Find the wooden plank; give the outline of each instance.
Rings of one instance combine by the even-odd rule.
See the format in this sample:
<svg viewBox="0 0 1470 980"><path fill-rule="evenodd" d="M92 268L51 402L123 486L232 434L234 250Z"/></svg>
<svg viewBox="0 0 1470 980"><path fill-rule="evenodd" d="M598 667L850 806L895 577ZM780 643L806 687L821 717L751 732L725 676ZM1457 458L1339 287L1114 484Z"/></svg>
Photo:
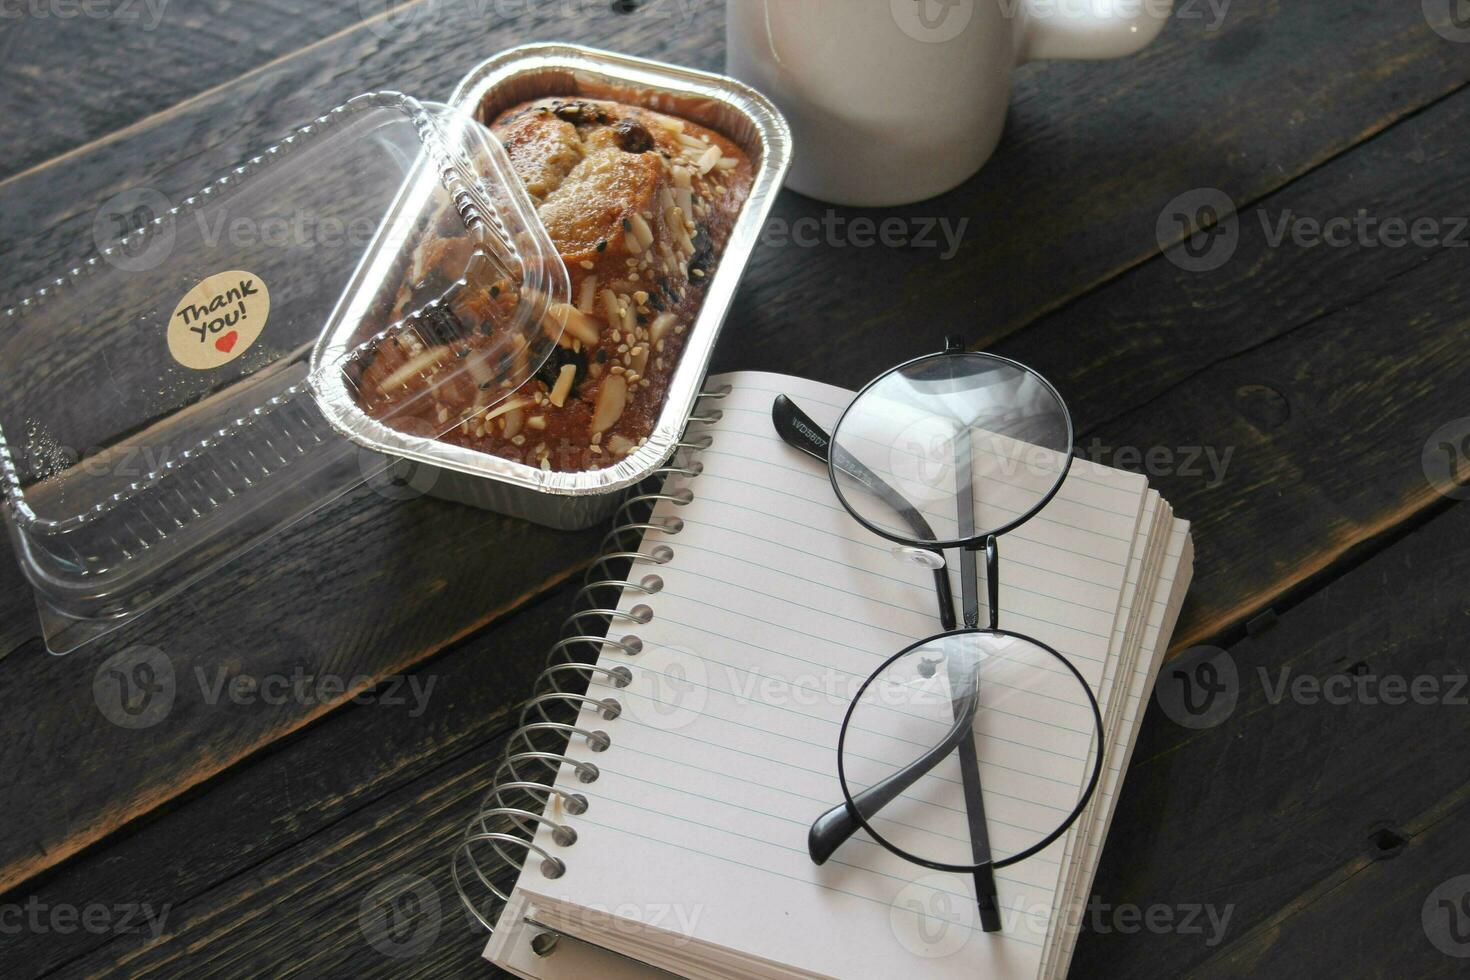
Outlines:
<svg viewBox="0 0 1470 980"><path fill-rule="evenodd" d="M1466 868L1462 828L1469 795L1463 762L1470 749L1470 715L1464 704L1468 663L1463 651L1444 644L1464 620L1463 580L1470 571L1470 508L1460 505L1429 522L1284 613L1272 628L1228 647L1238 680L1237 706L1220 725L1196 731L1177 724L1152 703L1096 883L1100 929L1083 936L1073 968L1076 976L1291 976L1406 976L1462 975L1463 967L1431 946L1418 921L1430 889ZM1120 931L1119 906L1180 908L1213 903L1219 918L1232 909L1223 941L1210 945L1206 933ZM1389 678L1422 679L1421 697L1393 693ZM1294 698L1291 684L1308 693L1324 682L1326 694Z"/></svg>
<svg viewBox="0 0 1470 980"><path fill-rule="evenodd" d="M370 703L349 705L305 729L301 734L206 783L185 802L114 835L104 845L11 892L4 902L35 900L47 906L145 904L156 910L203 901L217 886L298 847L315 849L322 833L394 792L406 799L419 795L415 785L452 762L467 771L492 759L490 744L515 720L511 706L523 698L542 664L549 636L573 605L570 585L410 672L406 679L373 688ZM0 946L0 974L13 978L76 970L66 965L118 939L142 938L81 930L64 933L23 930ZM470 812L467 799L438 823L454 823ZM477 781L468 779L462 791L473 793ZM120 754L130 747L123 741L113 749Z"/></svg>
<svg viewBox="0 0 1470 980"><path fill-rule="evenodd" d="M1363 545L1443 499L1423 473L1427 439L1441 426L1466 415L1459 382L1470 367L1470 299L1463 276L1470 240L1462 215L1470 180L1456 160L1455 141L1470 120L1470 93L1460 93L1247 210L1240 218L1236 253L1216 270L1194 273L1175 264L1179 249L1006 340L996 350L1039 368L1058 384L1072 405L1082 451L1110 464L1147 470L1178 514L1195 520L1199 575L1176 644L1186 646L1230 628ZM1283 221L1357 220L1360 209L1378 224L1430 222L1443 246L1390 248L1374 231L1342 248L1271 241ZM1158 466L1139 466L1153 452Z"/></svg>
<svg viewBox="0 0 1470 980"><path fill-rule="evenodd" d="M0 888L6 888L54 864L332 709L326 702L289 698L285 704L238 703L217 691L221 678L330 674L360 685L403 669L568 577L596 547L601 531L567 534L427 498L399 504L364 488L236 561L204 584L74 655L54 658L30 646L0 661L0 702L13 707L14 728L24 735L0 745L0 768L7 773L7 797L27 803L17 807L5 830ZM106 672L108 661L140 645L157 649L167 658L175 681L172 706L158 723L134 732L114 724L122 688ZM498 556L466 574L486 552Z"/></svg>
<svg viewBox="0 0 1470 980"><path fill-rule="evenodd" d="M220 0L175 4L168 0L105 0L92 3L18 3L9 5L0 27L0 117L8 120L5 158L0 163L0 178L7 177L118 130L362 20L372 7L352 0L334 0L306 5L270 0L241 4Z"/></svg>
<svg viewBox="0 0 1470 980"><path fill-rule="evenodd" d="M448 878L448 856L482 793L502 742L486 743L479 752L458 756L379 804L360 811L316 835L301 846L264 859L238 877L214 886L201 900L174 904L168 911L165 933L157 940L146 932L119 937L51 974L68 977L120 972L132 977L223 977L283 975L402 978L495 975L477 956L485 938L461 910ZM400 923L401 935L431 937L424 949L408 956L386 955L370 945L371 928L362 915L363 900L405 874L422 886L420 911Z"/></svg>
<svg viewBox="0 0 1470 980"><path fill-rule="evenodd" d="M1257 198L1467 82L1470 70L1457 48L1429 30L1419 10L1356 0L1323 10L1291 4L1233 8L1215 31L1207 18L1176 19L1145 54L1124 63L1053 63L1028 66L1016 80L1014 118L997 156L978 178L940 199L892 211L915 225L942 216L969 219L956 261L944 261L943 235L931 228L932 247L857 247L849 231L835 232L832 247L769 246L757 257L736 317L764 367L816 366L824 353L792 338L791 324L813 314L842 327L843 338L881 347L873 363L884 362L920 324L936 324L934 335L976 316L987 335L1025 322L1157 252L1157 209L1190 186L1219 186L1241 201ZM0 239L16 243L0 276L0 293L37 278L89 236L93 203L142 180L169 196L187 194L212 175L333 104L372 88L394 87L425 97L444 97L465 69L506 46L537 38L565 38L716 70L722 65L719 3L656 3L630 16L590 16L579 4L510 5L515 17L454 3L419 17L410 6L402 32L386 39L363 27L104 143L77 159L0 184ZM826 219L826 207L789 194L779 216L788 230L800 219ZM898 292L876 301L870 282L900 283ZM1343 63L1376 64L1374 72L1340 72ZM1304 106L1332 105L1331 113L1308 113Z"/></svg>
<svg viewBox="0 0 1470 980"><path fill-rule="evenodd" d="M1463 788L1404 829L1412 835L1401 854L1391 861L1360 860L1344 867L1326 894L1303 908L1294 904L1197 969L1196 977L1278 976L1364 976L1392 980L1399 977L1463 977L1470 944L1466 940L1466 897L1470 892L1470 881L1460 870L1470 866L1470 840L1463 832L1469 790Z"/></svg>
<svg viewBox="0 0 1470 980"><path fill-rule="evenodd" d="M1393 876L1392 903L1375 903L1366 891L1344 928L1362 962L1386 961L1406 944L1404 934L1368 927L1388 915L1401 930L1424 898L1397 900L1427 878L1412 851L1464 793L1461 760L1470 744L1470 716L1449 705L1272 704L1256 670L1327 679L1361 663L1376 676L1466 672L1465 659L1442 644L1464 614L1458 583L1470 572L1470 509L1459 507L1427 524L1285 613L1274 628L1228 648L1242 682L1237 707L1220 726L1204 730L1185 729L1151 706L1096 887L1100 920L1110 931L1084 934L1073 976L1169 976L1241 962L1240 951L1295 962L1318 948L1316 933L1290 924L1336 898L1332 884L1381 855L1379 823L1413 838L1409 852L1368 869ZM40 885L38 900L49 903L173 901L166 942L126 935L101 944L67 938L69 951L85 945L87 953L66 963L63 975L125 970L132 975L274 973L289 969L361 977L466 975L479 970L480 933L466 924L448 882L445 856L469 815L500 747L470 706L453 702L444 711L446 728L475 723L463 738L424 737L424 725L372 707L341 712L315 727L311 736L222 776L205 795L161 817L106 852L86 856ZM358 912L365 893L399 873L426 878L440 902L434 943L414 957L398 961L369 946ZM1208 932L1132 932L1125 906L1167 908L1179 924L1191 905L1231 906L1223 941L1207 947ZM455 651L425 667L473 703L488 696L482 649ZM351 779L365 779L360 751L379 745L387 790L343 816L338 800ZM219 843L207 857L168 855L172 842L199 834ZM326 805L296 811L301 786L324 782ZM1406 959L1405 976L1436 965L1422 950ZM232 864L240 870L202 890L197 885ZM1442 867L1460 866L1435 846ZM429 929L430 916L404 923ZM506 632L520 636L520 615Z"/></svg>
<svg viewBox="0 0 1470 980"><path fill-rule="evenodd" d="M1321 8L1282 4L1232 6L1220 30L1198 20L1172 20L1156 44L1126 63L1057 62L1031 65L1018 76L1011 119L997 154L975 178L941 198L871 215L878 221L890 213L914 222L969 219L962 244L949 262L942 248L854 248L849 234L823 235L824 248L769 247L757 258L755 282L741 293L732 316L747 341L738 351L727 347L719 366L795 371L856 388L882 369L960 330L978 344L989 344L1160 254L1159 213L1175 196L1198 187L1219 188L1243 206L1273 192L1470 81L1470 60L1427 28L1418 8L1390 12L1382 4L1350 3ZM855 214L790 194L776 216L790 230L800 221L852 220ZM814 344L796 325L815 317L835 338L832 345ZM1164 246L1183 240L1184 232L1171 225ZM1342 65L1370 65L1371 71L1343 71ZM867 353L848 359L849 347Z"/></svg>
<svg viewBox="0 0 1470 980"><path fill-rule="evenodd" d="M391 33L376 20L304 49L87 145L77 152L0 181L0 238L7 262L0 270L0 293L7 301L94 251L93 222L99 205L125 188L149 187L175 202L312 119L358 94L395 89L423 99L445 99L468 69L505 48L536 39L570 40L712 69L723 63L718 41L722 7L714 0L658 5L630 16L617 14L599 4L567 3L416 0L393 8Z"/></svg>
<svg viewBox="0 0 1470 980"><path fill-rule="evenodd" d="M380 676L420 659L542 583L555 581L593 553L593 537L570 538L428 501L393 509L374 500L360 500L298 529L281 548L253 556L222 580L229 595L202 595L141 624L118 641L147 642L150 637L167 636L166 649L186 666L210 668L219 660L219 622L230 622L262 650L225 654L237 662L263 661L266 670L292 656L316 668ZM248 719L196 712L169 717L170 735L130 742L147 750L118 759L116 736L88 702L89 693L63 690L75 682L75 666L48 666L41 672L54 683L38 685L27 660L13 655L0 668L11 703L25 704L37 751L29 763L19 760L17 790L34 798L33 817L19 822L0 844L7 875L3 880L12 883L56 862L304 723L321 712L264 712ZM833 261L823 249L804 251L801 264L793 263L788 250L768 248L752 270L748 294L785 299L787 312L779 315L759 305L769 331L736 314L719 357L732 363L738 346L742 367L782 349L790 353L789 370L809 361L812 376L849 385L915 349L915 336L891 330L871 345L854 320L861 342L812 345L809 333L792 325L806 321L843 322L827 316L826 303L841 287L838 279L802 296L787 270L800 265ZM445 82L484 50L465 51L461 44L388 65L364 47L360 65L348 59L288 73L290 83L269 71L234 93L279 105L271 119L284 118L334 86L354 88L374 71L419 71ZM1399 85L1345 95L1342 129L1318 133L1312 160L1406 112L1419 99L1450 84L1440 49L1421 48L1407 27L1375 36L1374 52L1383 37L1415 40L1390 73ZM1164 486L1185 514L1203 518L1220 513L1208 530L1213 537L1231 526L1230 514L1251 513L1261 473L1253 469L1251 480L1233 484L1220 504L1177 484ZM1257 538L1248 568L1271 566L1259 596L1249 601L1236 593L1227 613L1232 616L1270 593L1270 583L1290 576L1317 555L1315 540L1303 533L1293 540L1291 557L1274 560L1267 543ZM593 22L586 30L608 30L613 45L642 51L664 45L670 57L698 62L710 60L710 51L689 49L688 34L650 39L630 21ZM1116 260L1117 248L1103 249L1096 240L1083 236L1066 240L1046 261L1056 263L1057 282L1086 286L1073 272L1097 261L1094 251ZM254 120L222 132L216 120L193 119L186 112L169 124L169 132L198 134L204 144L231 147L270 123ZM873 281L899 281L919 269L914 254L863 253L845 275L863 274ZM1205 432L1236 440L1234 415L1188 416L1186 425L1171 406L1175 444L1197 444ZM1127 417L1104 434L1150 445L1161 439L1157 417L1145 414ZM1436 406L1426 403L1384 419L1378 439L1382 443L1415 429ZM983 177L941 204L948 206L1007 197ZM1295 498L1259 520L1270 541L1278 520L1295 520L1303 501ZM58 787L36 759L48 759L83 775L78 784ZM1172 86L1180 65L1144 63L1149 86ZM1229 620L1214 607L1202 608L1190 623L1219 625ZM1017 223L1044 210L1038 190L1011 220ZM1316 35L1299 29L1298 61L1315 51ZM1160 90L1146 88L1131 96L1141 105L1160 105ZM1436 355L1423 332L1404 341L1407 347L1421 346L1424 360ZM311 575L326 553L333 575L319 586ZM1127 110L1116 102L1088 108L1087 119ZM1173 58L1203 57L1200 51L1176 41ZM21 197L23 181L0 186L6 200ZM1012 142L1001 160L1030 153L1024 142ZM92 670L121 645L89 653ZM108 180L102 147L91 179ZM1442 284L1438 272L1414 283L1417 290ZM113 176L126 172L127 154L112 158ZM1075 170L1068 176L1054 172L1055 189L1077 179ZM1319 29L1348 30L1333 14ZM1355 44L1363 32L1355 30L1331 43ZM517 575L506 576L504 555L515 556ZM333 42L334 60L353 48L344 42ZM1220 91L1220 110L1231 111L1230 91ZM1459 366L1451 351L1438 370L1447 371ZM789 196L782 208L806 208L808 203ZM1134 406L1121 391L1114 413ZM1301 27L1294 12L1271 13ZM206 617L201 612L216 597L222 605ZM1081 96L1057 93L1059 106ZM355 64L345 77L336 69L342 62ZM69 725L75 717L87 721L79 731ZM936 314L927 318L942 327L949 323ZM806 317L798 315L799 303L810 303ZM887 304L868 304L880 317ZM1255 440L1267 444L1275 436L1259 435ZM1280 451L1300 452L1299 442ZM1275 110L1275 100L1256 111ZM1338 536L1333 548L1351 540ZM955 265L972 263L969 255Z"/></svg>

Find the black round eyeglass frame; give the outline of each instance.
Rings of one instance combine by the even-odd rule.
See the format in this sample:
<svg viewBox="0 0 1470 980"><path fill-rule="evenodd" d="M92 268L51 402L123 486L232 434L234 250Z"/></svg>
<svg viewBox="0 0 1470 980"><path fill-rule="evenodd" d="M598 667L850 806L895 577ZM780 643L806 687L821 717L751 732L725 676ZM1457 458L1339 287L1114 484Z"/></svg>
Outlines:
<svg viewBox="0 0 1470 980"><path fill-rule="evenodd" d="M958 548L970 548L984 541L987 537L1003 535L1029 520L1049 503L1059 491L1075 458L1073 421L1060 393L1048 379L1017 361L994 354L967 351L953 338L949 338L944 350L919 356L886 370L863 386L843 410L832 430L833 438L838 435L852 410L868 392L894 375L903 373L928 362L960 357L1003 365L1024 373L1039 381L1062 408L1066 427L1065 443L1068 448L1054 484L1034 505L1011 522L983 533L947 540L926 540L897 534L875 524L863 516L846 498L839 479L842 468L838 463L838 453L832 453L827 460L829 480L840 503L863 527L885 539L899 544L920 547L931 551Z"/></svg>
<svg viewBox="0 0 1470 980"><path fill-rule="evenodd" d="M845 800L856 821L879 844L892 853L908 861L933 870L960 873L971 873L985 868L1000 869L1010 866L1035 855L1056 841L1079 819L1092 797L1100 780L1103 759L1102 742L1103 723L1099 704L1089 685L1069 659L1050 646L1028 635L998 628L967 628L938 633L915 642L892 656L870 674L850 701L842 723L837 746L837 773ZM1037 843L1007 858L969 864L953 864L924 858L894 844L872 826L853 800L856 793L849 787L844 762L844 748L852 716L868 687L896 662L916 650L939 641L969 635L1005 636L1041 648L1066 667L1087 694L1094 721L1095 743L1094 762L1088 783L1074 808L1060 825Z"/></svg>
<svg viewBox="0 0 1470 980"><path fill-rule="evenodd" d="M893 655L868 676L846 710L838 739L838 774L844 802L824 812L811 825L807 844L814 863L822 864L861 826L880 845L900 858L933 870L973 874L983 930L994 933L1002 928L993 871L1029 858L1056 841L1074 825L1092 798L1100 779L1105 750L1101 710L1091 687L1067 657L1035 638L998 627L999 536L1023 524L1047 505L1059 491L1075 459L1073 422L1060 393L1046 378L1016 361L994 355L967 351L959 337L948 337L942 351L913 358L879 375L861 389L842 413L831 437L784 396L776 397L771 414L777 432L785 442L825 463L838 501L859 524L886 540L943 555L946 549L959 548L967 559L961 566L964 628L958 630L948 575L942 565L933 570L943 632L921 639ZM964 635L1006 636L1038 647L1063 664L1086 692L1094 722L1095 760L1086 786L1069 817L1037 844L1007 858L955 864L925 859L893 844L870 825L848 784L842 755L850 722L863 693L891 664L918 648L944 638ZM1065 423L1065 457L1052 486L1029 509L1005 525L981 532L974 527L973 492L968 481L969 457L956 470L968 474L956 493L960 538L939 541L921 514L900 493L836 442L844 421L866 393L892 376L942 358L962 358L1007 366L1039 381L1053 397ZM972 724L978 700L978 683L968 686L963 721L958 716L951 734L925 756L862 791L871 795L873 815L951 752L959 750L974 849L990 853ZM839 472L861 484L893 507L916 531L913 537L893 533L864 518L842 492ZM980 628L975 553L983 543L987 568L989 628Z"/></svg>

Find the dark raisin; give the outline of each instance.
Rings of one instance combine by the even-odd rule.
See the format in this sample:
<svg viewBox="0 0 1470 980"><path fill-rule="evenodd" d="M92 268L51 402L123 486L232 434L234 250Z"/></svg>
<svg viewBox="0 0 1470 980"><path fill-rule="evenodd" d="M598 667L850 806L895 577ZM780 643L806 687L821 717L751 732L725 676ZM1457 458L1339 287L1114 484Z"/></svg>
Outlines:
<svg viewBox="0 0 1470 980"><path fill-rule="evenodd" d="M579 352L557 345L551 354L534 376L544 384L548 390L554 386L563 366L568 363L576 365L574 377L574 389L585 379L587 367L587 356L585 351Z"/></svg>
<svg viewBox="0 0 1470 980"><path fill-rule="evenodd" d="M714 247L711 239L704 227L700 226L697 230L693 240L695 250L688 264L691 277L691 284L704 285L712 273L715 265L715 258ZM693 276L695 270L703 272L703 277Z"/></svg>
<svg viewBox="0 0 1470 980"><path fill-rule="evenodd" d="M634 120L624 119L615 124L613 128L617 145L623 150L630 153L644 153L654 148L654 139L644 126Z"/></svg>
<svg viewBox="0 0 1470 980"><path fill-rule="evenodd" d="M585 102L575 101L566 103L559 102L554 105L552 111L557 117L574 125L580 125L597 123L604 124L608 122L609 118L604 110L598 107Z"/></svg>
<svg viewBox="0 0 1470 980"><path fill-rule="evenodd" d="M430 343L446 344L457 340L465 335L464 327L460 320L445 306L437 302L425 308L417 318L416 326L420 336Z"/></svg>

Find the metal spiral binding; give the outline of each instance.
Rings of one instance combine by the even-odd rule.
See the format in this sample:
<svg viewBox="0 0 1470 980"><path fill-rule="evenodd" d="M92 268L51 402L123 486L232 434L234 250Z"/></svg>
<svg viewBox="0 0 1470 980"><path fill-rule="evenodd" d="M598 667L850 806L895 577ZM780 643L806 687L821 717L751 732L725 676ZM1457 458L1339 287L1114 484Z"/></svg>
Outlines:
<svg viewBox="0 0 1470 980"><path fill-rule="evenodd" d="M566 861L534 841L537 829L546 826L556 847L572 847L577 832L562 818L586 813L588 798L556 782L565 769L581 784L594 783L601 773L596 764L567 757L566 748L572 738L581 738L594 753L610 749L613 740L603 730L574 724L584 708L591 707L606 721L621 715L622 705L615 697L593 697L586 690L596 677L617 691L635 682L635 671L624 665L605 666L594 662L609 648L633 658L643 650L643 640L633 632L615 638L605 633L618 623L633 627L651 622L654 610L643 602L626 611L616 608L626 590L651 598L664 587L657 569L674 558L673 548L663 542L643 550L641 537L650 530L676 536L684 522L675 517L653 520L652 511L663 500L680 507L694 500L690 488L667 486L673 477L695 479L704 471L701 463L691 457L710 447L712 437L686 432L667 464L629 491L616 512L597 559L589 567L573 599L576 610L562 622L560 638L549 648L544 669L538 674L488 789L451 858L451 880L467 911L490 932L510 896L495 882L536 856L546 877L557 878L566 872ZM708 425L719 421L723 412L705 403L728 396L729 386L701 393L690 425ZM550 955L559 937L549 930L533 938L532 947L539 955ZM466 864L489 899L485 908L472 897L461 869ZM482 866L486 844L495 857ZM599 619L604 633L589 628ZM654 566L638 577L639 565Z"/></svg>

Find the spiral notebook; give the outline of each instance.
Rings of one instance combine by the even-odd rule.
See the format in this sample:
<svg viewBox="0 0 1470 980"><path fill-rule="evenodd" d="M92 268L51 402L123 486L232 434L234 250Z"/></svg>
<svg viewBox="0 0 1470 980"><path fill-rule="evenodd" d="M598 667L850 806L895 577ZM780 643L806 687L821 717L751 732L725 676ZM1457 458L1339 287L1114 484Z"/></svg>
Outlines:
<svg viewBox="0 0 1470 980"><path fill-rule="evenodd" d="M609 627L589 670L555 670L556 677L588 675L580 713L564 718L585 733L565 741L546 812L512 821L535 832L528 846L514 847L515 834L488 835L500 858L524 868L493 915L485 957L515 975L552 980L579 977L885 977L899 976L1045 978L1065 976L1134 739L1193 570L1189 528L1140 476L1077 459L1058 494L1036 517L1006 535L999 596L1003 624L1055 646L1079 668L1099 699L1106 748L1102 780L1083 817L1042 853L996 873L1004 931L981 931L970 877L910 865L860 834L820 868L807 857L806 834L812 819L841 797L835 766L837 733L853 687L849 685L907 644L936 631L931 572L896 559L889 544L859 526L835 500L824 466L781 443L770 424L771 401L784 393L829 429L852 396L846 390L780 375L744 371L716 378L662 487L641 495L656 505L609 538L613 551L635 555L615 611L600 614ZM598 702L611 698L621 713L609 720ZM537 729L520 746L545 749ZM475 866L483 882L497 869Z"/></svg>

